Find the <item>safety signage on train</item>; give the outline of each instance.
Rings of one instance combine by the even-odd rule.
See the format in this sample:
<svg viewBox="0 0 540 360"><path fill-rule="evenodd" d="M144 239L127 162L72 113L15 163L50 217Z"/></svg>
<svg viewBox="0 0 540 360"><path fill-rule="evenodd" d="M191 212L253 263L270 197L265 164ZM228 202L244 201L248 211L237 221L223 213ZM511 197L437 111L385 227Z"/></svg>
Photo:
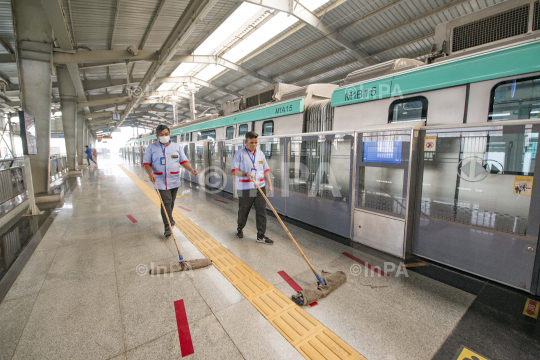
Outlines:
<svg viewBox="0 0 540 360"><path fill-rule="evenodd" d="M531 176L515 176L513 194L517 195L532 196L533 177Z"/></svg>
<svg viewBox="0 0 540 360"><path fill-rule="evenodd" d="M427 152L432 152L436 151L436 142L437 136L426 136L424 142L424 151Z"/></svg>
<svg viewBox="0 0 540 360"><path fill-rule="evenodd" d="M537 320L538 316L540 308L540 304L539 302L532 299L528 298L524 309L523 314L533 318Z"/></svg>

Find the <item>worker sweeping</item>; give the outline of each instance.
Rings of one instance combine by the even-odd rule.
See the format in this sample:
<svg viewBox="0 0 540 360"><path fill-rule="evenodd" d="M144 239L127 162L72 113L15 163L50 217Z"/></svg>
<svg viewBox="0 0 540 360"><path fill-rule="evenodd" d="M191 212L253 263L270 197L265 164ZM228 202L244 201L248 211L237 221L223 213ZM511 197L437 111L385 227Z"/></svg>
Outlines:
<svg viewBox="0 0 540 360"><path fill-rule="evenodd" d="M251 207L255 202L257 235L257 242L271 245L275 242L265 235L266 229L266 205L265 200L262 194L266 195L266 189L265 184L268 183L268 194L271 195L273 191L270 175L270 170L263 152L257 149L258 141L258 134L252 131L245 133L245 147L235 153L233 160L231 173L236 176L236 187L238 191L239 201L239 205L237 225L237 238L243 238L243 229L246 224ZM263 190L259 193L253 182Z"/></svg>
<svg viewBox="0 0 540 360"><path fill-rule="evenodd" d="M181 183L180 174L180 165L197 177L197 171L191 167L187 158L180 145L170 141L170 129L165 125L161 124L156 129L156 136L158 141L152 144L148 145L143 160L143 165L152 182L157 185L163 204L161 214L164 225L164 235L169 237L172 233L171 226L175 225L172 215L172 212L178 189ZM167 214L172 224L167 221ZM163 210L163 206L166 209L167 213Z"/></svg>

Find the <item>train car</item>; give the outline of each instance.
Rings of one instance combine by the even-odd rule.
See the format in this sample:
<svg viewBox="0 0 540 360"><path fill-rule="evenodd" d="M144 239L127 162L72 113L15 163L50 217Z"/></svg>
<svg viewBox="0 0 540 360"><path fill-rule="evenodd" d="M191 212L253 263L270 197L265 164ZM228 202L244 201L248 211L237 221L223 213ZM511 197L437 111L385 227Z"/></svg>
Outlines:
<svg viewBox="0 0 540 360"><path fill-rule="evenodd" d="M426 62L402 58L350 73L341 86L319 84L300 88L289 87L268 103L254 105L254 97L268 99L264 91L224 104L224 115L213 119L183 124L171 131L183 145L190 160L206 172L202 178L192 180L190 173L182 176L208 189L234 193L234 180L230 173L232 157L242 147L245 131L254 130L260 134L259 143L269 162L275 193L271 200L279 213L328 232L335 239L352 246L368 246L402 259L413 256L428 259L535 294L540 294L538 237L540 228L540 187L532 185L540 182L534 169L539 165L537 153L540 122L540 30L531 22L524 25L525 32L504 34L495 40L482 33L466 32L478 21L494 24L504 23L508 12L531 2L519 0L511 3L507 2L438 26L435 35L436 42ZM147 135L130 143L149 141L153 135Z"/></svg>

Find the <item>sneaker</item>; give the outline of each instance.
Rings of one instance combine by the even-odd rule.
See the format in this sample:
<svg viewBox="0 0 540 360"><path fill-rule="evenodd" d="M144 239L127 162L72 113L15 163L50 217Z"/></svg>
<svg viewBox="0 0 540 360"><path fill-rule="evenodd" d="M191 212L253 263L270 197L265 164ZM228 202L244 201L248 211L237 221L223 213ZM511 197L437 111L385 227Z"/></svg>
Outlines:
<svg viewBox="0 0 540 360"><path fill-rule="evenodd" d="M171 236L172 234L171 229L169 228L165 228L165 230L164 235L167 236Z"/></svg>
<svg viewBox="0 0 540 360"><path fill-rule="evenodd" d="M236 233L237 238L243 238L243 233L242 229L237 229L237 235Z"/></svg>
<svg viewBox="0 0 540 360"><path fill-rule="evenodd" d="M275 242L266 236L264 235L258 235L256 240L257 242L266 244L271 245Z"/></svg>
<svg viewBox="0 0 540 360"><path fill-rule="evenodd" d="M171 226L175 226L175 222L173 219L171 222Z"/></svg>

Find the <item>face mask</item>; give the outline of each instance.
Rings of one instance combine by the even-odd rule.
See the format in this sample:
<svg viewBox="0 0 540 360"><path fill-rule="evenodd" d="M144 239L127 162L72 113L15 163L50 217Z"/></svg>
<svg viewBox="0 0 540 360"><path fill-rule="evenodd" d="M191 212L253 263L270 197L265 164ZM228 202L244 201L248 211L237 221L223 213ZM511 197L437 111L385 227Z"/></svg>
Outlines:
<svg viewBox="0 0 540 360"><path fill-rule="evenodd" d="M170 136L161 136L163 137L159 137L159 139L160 143L165 144L167 144L170 140Z"/></svg>

